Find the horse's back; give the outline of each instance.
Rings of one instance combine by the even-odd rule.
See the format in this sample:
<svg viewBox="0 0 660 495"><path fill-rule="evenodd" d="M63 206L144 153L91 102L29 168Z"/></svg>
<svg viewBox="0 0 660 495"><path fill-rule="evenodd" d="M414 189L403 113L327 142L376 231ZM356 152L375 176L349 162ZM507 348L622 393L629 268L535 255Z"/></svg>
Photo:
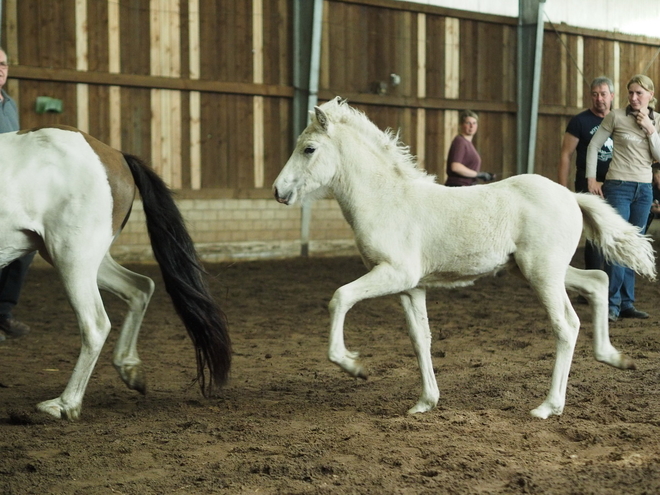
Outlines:
<svg viewBox="0 0 660 495"><path fill-rule="evenodd" d="M135 186L122 154L88 135L74 128L64 126L37 128L0 135L0 154L3 158L0 172L0 249L10 249L22 251L41 246L35 246L34 236L45 240L49 233L53 238L77 235L84 236L96 231L101 232L103 237L111 239L117 233L130 209L135 193ZM0 257L11 258L17 253L12 252Z"/></svg>

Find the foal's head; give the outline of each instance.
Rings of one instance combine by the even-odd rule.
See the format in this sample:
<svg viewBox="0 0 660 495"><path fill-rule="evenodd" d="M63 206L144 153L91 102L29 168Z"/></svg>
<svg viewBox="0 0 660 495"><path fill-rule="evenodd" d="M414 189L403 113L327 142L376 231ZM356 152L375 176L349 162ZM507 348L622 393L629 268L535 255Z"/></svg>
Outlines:
<svg viewBox="0 0 660 495"><path fill-rule="evenodd" d="M305 198L315 199L327 196L338 166L340 162L340 147L336 141L336 127L338 123L333 113L345 104L338 97L322 105L315 107L314 112L310 112L311 122L298 138L296 146L291 156L273 184L273 192L278 202L286 204L293 204Z"/></svg>
<svg viewBox="0 0 660 495"><path fill-rule="evenodd" d="M315 199L327 196L330 189L337 193L337 187L347 187L346 182L358 180L350 173L359 169L362 175L376 172L381 176L388 176L395 180L415 180L420 179L433 181L434 177L417 168L414 157L409 153L409 148L399 141L399 136L390 130L382 131L362 112L349 106L346 101L336 97L310 112L312 118L310 124L299 137L294 151L273 185L274 197L281 203L292 204L305 198ZM341 175L345 180L337 180Z"/></svg>

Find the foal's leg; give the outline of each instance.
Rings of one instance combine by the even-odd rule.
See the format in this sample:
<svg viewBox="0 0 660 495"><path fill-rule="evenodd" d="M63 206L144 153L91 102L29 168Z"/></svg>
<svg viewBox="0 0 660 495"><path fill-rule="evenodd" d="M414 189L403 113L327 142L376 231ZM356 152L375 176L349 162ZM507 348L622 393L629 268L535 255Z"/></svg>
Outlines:
<svg viewBox="0 0 660 495"><path fill-rule="evenodd" d="M413 281L412 277L388 264L381 264L376 266L368 273L356 280L337 289L334 294L329 306L331 321L328 356L330 361L336 364L352 376L367 379L367 373L357 360L358 353L349 351L345 348L343 329L346 313L358 302L362 300L400 292L410 289L416 285L417 281Z"/></svg>
<svg viewBox="0 0 660 495"><path fill-rule="evenodd" d="M96 282L96 275L99 263L83 259L72 255L67 257L66 261L59 260L55 255L55 265L60 274L70 302L76 315L81 334L81 349L79 357L69 381L63 393L58 398L42 402L36 406L41 411L58 418L63 418L74 420L79 418L86 387L104 343L110 330L110 322L105 311Z"/></svg>
<svg viewBox="0 0 660 495"><path fill-rule="evenodd" d="M622 354L612 346L609 336L608 307L608 278L605 272L598 270L582 270L569 266L564 284L568 290L575 290L589 301L593 317L594 338L593 347L596 360L621 369L635 369L634 362L628 357Z"/></svg>
<svg viewBox="0 0 660 495"><path fill-rule="evenodd" d="M114 352L113 363L120 376L129 388L144 394L146 390L146 382L137 350L137 340L142 321L154 289L154 282L149 278L131 271L118 264L110 255L106 254L98 273L98 282L100 290L105 290L119 297L128 304L128 312L124 320Z"/></svg>
<svg viewBox="0 0 660 495"><path fill-rule="evenodd" d="M533 253L527 257L516 256L516 260L522 273L533 287L546 310L556 337L556 358L549 392L544 402L538 407L531 411L531 415L544 419L552 415L559 415L563 412L568 378L579 330L579 319L572 306L564 287L564 278L563 273L568 262L564 265L549 262L548 258L540 259Z"/></svg>
<svg viewBox="0 0 660 495"><path fill-rule="evenodd" d="M439 391L433 368L431 356L431 332L429 327L426 306L426 291L420 287L406 292L401 295L401 301L404 308L409 329L409 334L417 357L421 375L422 393L416 405L407 412L410 414L428 411L436 407L439 397Z"/></svg>

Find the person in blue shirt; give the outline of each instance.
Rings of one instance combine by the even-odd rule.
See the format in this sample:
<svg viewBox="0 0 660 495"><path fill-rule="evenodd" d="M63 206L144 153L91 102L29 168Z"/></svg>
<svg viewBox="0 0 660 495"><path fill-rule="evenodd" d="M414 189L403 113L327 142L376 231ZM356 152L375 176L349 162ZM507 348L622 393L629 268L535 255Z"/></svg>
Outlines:
<svg viewBox="0 0 660 495"><path fill-rule="evenodd" d="M22 337L30 331L29 326L13 318L12 311L18 302L19 297L28 269L36 253L32 253L15 260L0 270L0 341L4 341L6 337L15 338ZM19 131L19 117L16 104L7 93L4 88L8 75L8 59L5 50L0 46L0 133Z"/></svg>

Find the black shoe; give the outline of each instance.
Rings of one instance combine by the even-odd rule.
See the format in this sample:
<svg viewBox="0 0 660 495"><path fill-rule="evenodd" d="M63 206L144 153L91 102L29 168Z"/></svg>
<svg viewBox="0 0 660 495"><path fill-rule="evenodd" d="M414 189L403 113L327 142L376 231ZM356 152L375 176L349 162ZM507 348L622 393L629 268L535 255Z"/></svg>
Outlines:
<svg viewBox="0 0 660 495"><path fill-rule="evenodd" d="M608 316L608 317L609 322L613 322L612 323L617 321L619 317L614 311L610 310Z"/></svg>
<svg viewBox="0 0 660 495"><path fill-rule="evenodd" d="M30 332L30 327L27 325L12 318L2 318L0 321L0 331L4 332L5 336L11 338L17 338L25 336L26 334Z"/></svg>
<svg viewBox="0 0 660 495"><path fill-rule="evenodd" d="M645 319L649 318L649 314L645 312L640 311L633 307L631 307L621 311L619 315L622 318L626 318Z"/></svg>

